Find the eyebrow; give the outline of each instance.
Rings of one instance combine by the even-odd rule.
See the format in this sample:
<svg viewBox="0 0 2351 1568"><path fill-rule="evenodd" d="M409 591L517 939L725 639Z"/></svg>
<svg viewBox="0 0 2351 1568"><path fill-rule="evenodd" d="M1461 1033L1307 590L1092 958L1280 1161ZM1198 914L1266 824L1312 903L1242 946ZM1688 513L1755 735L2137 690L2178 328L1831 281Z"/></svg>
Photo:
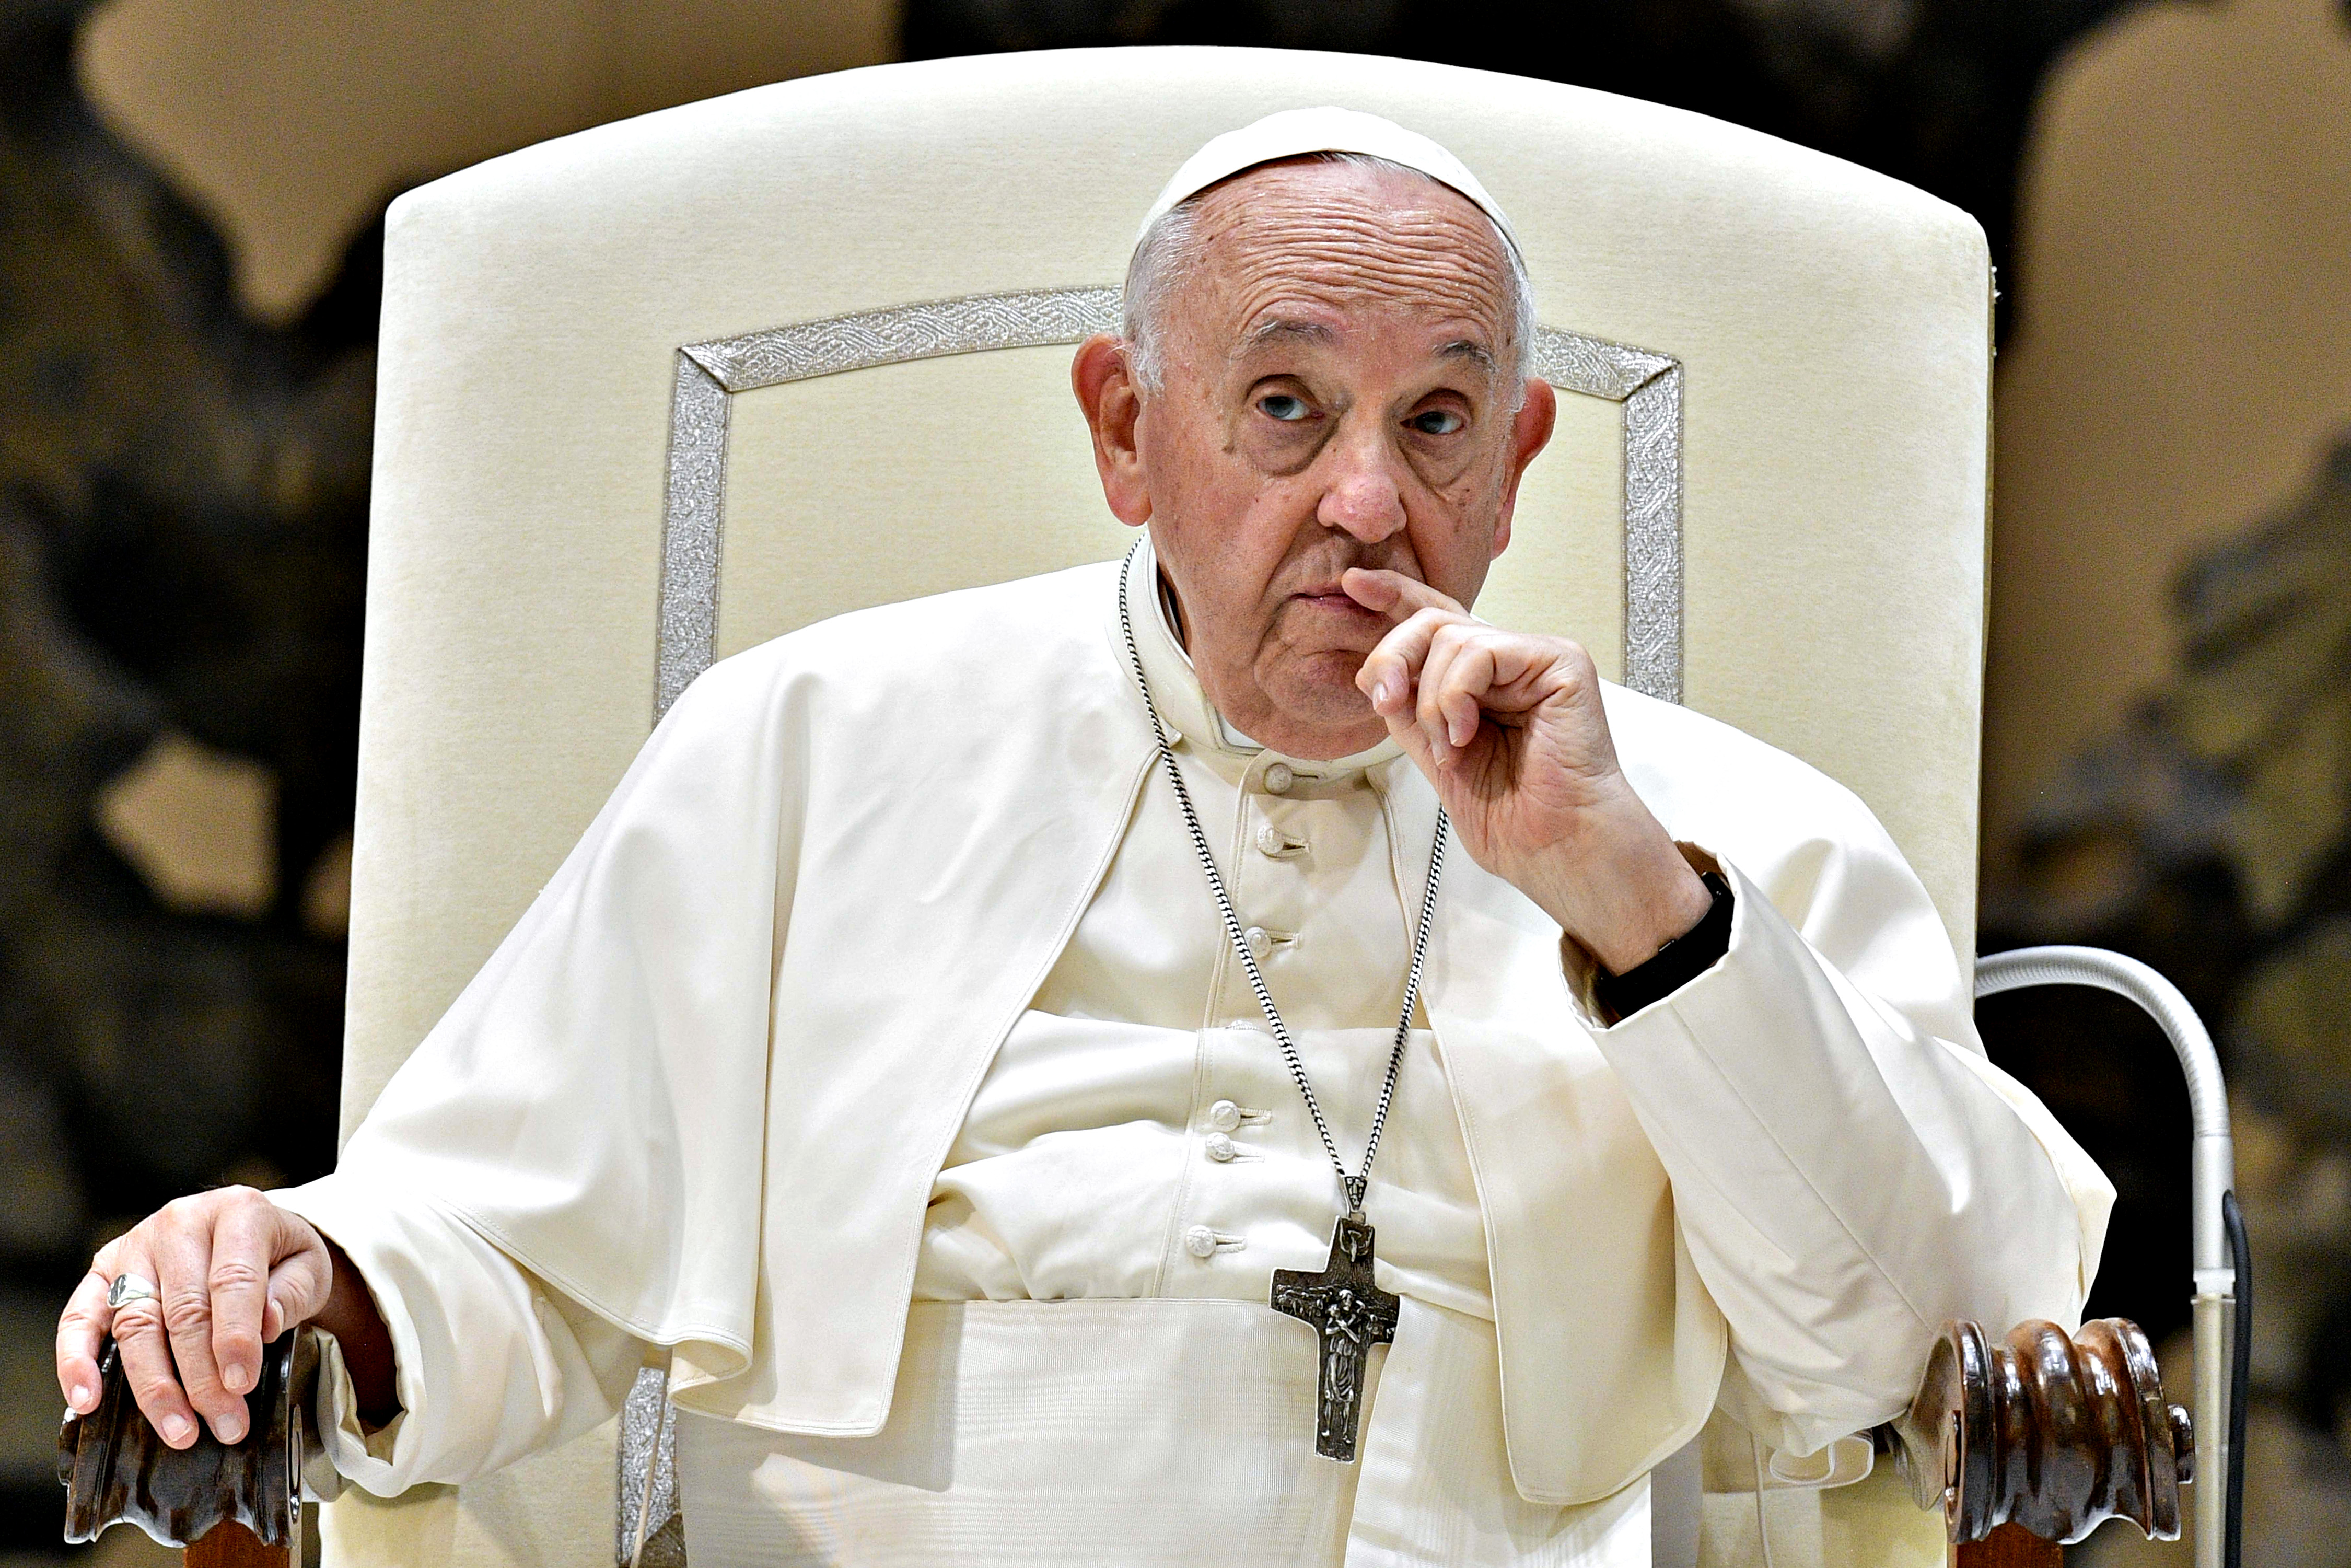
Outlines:
<svg viewBox="0 0 2351 1568"><path fill-rule="evenodd" d="M1335 333L1324 323L1301 319L1277 317L1259 323L1244 334L1230 356L1236 361L1276 343L1295 342L1323 344L1335 340ZM1457 339L1442 346L1437 352L1440 359L1468 361L1491 374L1499 369L1494 354L1484 345L1471 339Z"/></svg>
<svg viewBox="0 0 2351 1568"><path fill-rule="evenodd" d="M1335 340L1335 333L1325 324L1302 319L1276 317L1261 322L1246 333L1236 347L1233 356L1237 360L1273 344L1290 341L1328 343Z"/></svg>
<svg viewBox="0 0 2351 1568"><path fill-rule="evenodd" d="M1461 339L1447 343L1439 350L1439 357L1448 359L1466 359L1491 373L1499 369L1494 356L1485 346L1472 340Z"/></svg>

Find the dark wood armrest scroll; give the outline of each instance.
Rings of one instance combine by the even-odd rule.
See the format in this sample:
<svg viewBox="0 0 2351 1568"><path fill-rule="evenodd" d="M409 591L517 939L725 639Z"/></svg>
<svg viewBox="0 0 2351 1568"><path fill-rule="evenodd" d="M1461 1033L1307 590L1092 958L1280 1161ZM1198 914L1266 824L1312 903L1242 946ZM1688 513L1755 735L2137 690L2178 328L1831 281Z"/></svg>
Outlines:
<svg viewBox="0 0 2351 1568"><path fill-rule="evenodd" d="M58 1476L68 1490L65 1541L88 1542L116 1522L135 1523L159 1543L190 1546L189 1562L287 1563L299 1536L301 1474L306 1455L305 1424L318 1359L310 1333L297 1329L265 1348L258 1385L247 1395L248 1437L237 1445L222 1445L200 1424L197 1443L184 1451L165 1446L134 1402L111 1340L102 1352L100 1402L88 1416L68 1416L59 1435Z"/></svg>
<svg viewBox="0 0 2351 1568"><path fill-rule="evenodd" d="M2070 1338L2053 1322L2028 1321L1997 1342L1971 1321L1947 1322L1909 1411L1893 1425L1899 1462L1919 1507L1943 1510L1949 1542L1980 1542L2007 1523L2050 1542L2075 1542L2108 1518L2128 1518L2150 1539L2176 1540L2179 1532L2179 1487L2192 1479L2193 1441L2188 1413L2165 1400L2154 1355L2142 1332L2125 1319L2093 1320Z"/></svg>

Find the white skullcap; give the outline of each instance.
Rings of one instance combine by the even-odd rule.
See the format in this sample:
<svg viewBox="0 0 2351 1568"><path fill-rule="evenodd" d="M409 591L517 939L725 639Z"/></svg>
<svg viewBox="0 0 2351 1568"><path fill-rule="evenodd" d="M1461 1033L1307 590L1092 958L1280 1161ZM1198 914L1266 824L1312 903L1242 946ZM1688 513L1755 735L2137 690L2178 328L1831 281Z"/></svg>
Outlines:
<svg viewBox="0 0 2351 1568"><path fill-rule="evenodd" d="M1468 198L1490 217L1514 252L1520 248L1510 221L1479 181L1457 157L1434 141L1376 115L1328 106L1280 111L1208 141L1180 167L1145 214L1137 240L1161 216L1186 199L1235 174L1270 162L1320 152L1352 152L1377 157L1419 172Z"/></svg>

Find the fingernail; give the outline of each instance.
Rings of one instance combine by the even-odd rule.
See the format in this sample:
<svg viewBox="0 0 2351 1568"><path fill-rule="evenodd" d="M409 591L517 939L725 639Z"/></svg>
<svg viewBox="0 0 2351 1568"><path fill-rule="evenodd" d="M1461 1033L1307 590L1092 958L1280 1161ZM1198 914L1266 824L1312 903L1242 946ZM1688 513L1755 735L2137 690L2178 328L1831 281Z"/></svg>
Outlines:
<svg viewBox="0 0 2351 1568"><path fill-rule="evenodd" d="M224 1443L235 1443L240 1440L246 1433L246 1420L242 1412L225 1415L214 1420L214 1427L217 1437Z"/></svg>
<svg viewBox="0 0 2351 1568"><path fill-rule="evenodd" d="M164 1418L162 1424L161 1430L167 1442L176 1445L185 1440L191 1432L190 1425L186 1418L174 1415Z"/></svg>
<svg viewBox="0 0 2351 1568"><path fill-rule="evenodd" d="M1374 682L1371 695L1375 706L1384 706L1388 698L1388 689L1384 681Z"/></svg>
<svg viewBox="0 0 2351 1568"><path fill-rule="evenodd" d="M92 1396L89 1386L82 1385L78 1385L71 1389L68 1397L69 1405L78 1412L86 1413L92 1403Z"/></svg>
<svg viewBox="0 0 2351 1568"><path fill-rule="evenodd" d="M253 1386L254 1374L243 1364L232 1364L223 1369L223 1385L232 1393L244 1394Z"/></svg>

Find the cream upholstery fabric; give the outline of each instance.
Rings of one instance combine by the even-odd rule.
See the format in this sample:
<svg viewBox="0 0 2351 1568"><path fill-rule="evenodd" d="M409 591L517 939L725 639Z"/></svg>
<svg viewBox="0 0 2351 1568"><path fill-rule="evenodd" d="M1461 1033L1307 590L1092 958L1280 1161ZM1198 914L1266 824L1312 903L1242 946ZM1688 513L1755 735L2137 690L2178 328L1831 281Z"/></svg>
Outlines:
<svg viewBox="0 0 2351 1568"><path fill-rule="evenodd" d="M1174 167L1208 137L1278 108L1338 102L1389 116L1456 151L1514 218L1547 325L1672 354L1686 367L1686 699L1830 771L1867 800L1922 873L1963 953L1972 950L1990 278L1980 231L1955 208L1856 168L1702 118L1579 89L1395 60L1238 50L1061 52L881 68L780 85L594 130L479 166L403 197L389 224L343 1120L347 1131L553 870L649 730L672 362L680 345L820 317L990 291L1116 283L1139 215ZM736 394L717 633L721 654L841 610L1116 554L1127 537L1104 513L1066 382L1067 349L1050 346L901 364ZM1611 672L1622 664L1619 405L1566 396L1557 441L1531 476L1515 542L1479 608L1493 619L1579 635ZM338 1560L595 1564L611 1560L610 1434L467 1490L465 1499L333 1505L327 1531Z"/></svg>

